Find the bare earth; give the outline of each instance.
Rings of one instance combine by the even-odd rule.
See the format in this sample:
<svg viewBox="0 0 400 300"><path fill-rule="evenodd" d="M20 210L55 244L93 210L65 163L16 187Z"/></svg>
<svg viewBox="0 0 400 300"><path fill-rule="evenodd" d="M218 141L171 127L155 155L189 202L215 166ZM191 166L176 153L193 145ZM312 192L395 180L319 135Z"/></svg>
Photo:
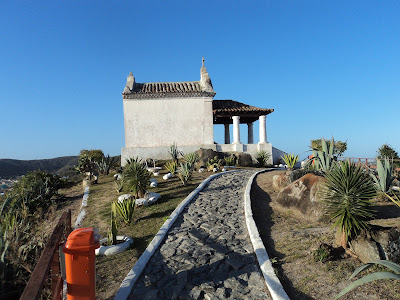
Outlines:
<svg viewBox="0 0 400 300"><path fill-rule="evenodd" d="M253 213L261 236L271 259L275 262L274 267L290 299L332 299L345 287L349 284L348 278L357 267L362 264L355 258L349 257L323 263L314 260L313 254L322 242L333 245L335 230L330 228L330 224L313 223L297 215L290 210L280 208L274 201L277 193L272 186L272 176L284 171L273 171L259 174L253 184L251 197ZM393 280L381 280L360 287L341 298L343 299L400 299L400 284ZM379 209L378 217L384 220L376 220L374 224L389 225L400 225L400 210L396 211L393 205L387 202L376 204Z"/></svg>

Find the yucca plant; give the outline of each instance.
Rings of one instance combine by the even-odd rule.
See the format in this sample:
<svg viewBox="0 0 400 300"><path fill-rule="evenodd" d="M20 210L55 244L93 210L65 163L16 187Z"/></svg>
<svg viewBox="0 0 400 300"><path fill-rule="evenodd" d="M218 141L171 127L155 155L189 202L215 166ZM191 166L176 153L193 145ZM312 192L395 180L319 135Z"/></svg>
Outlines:
<svg viewBox="0 0 400 300"><path fill-rule="evenodd" d="M332 138L330 143L328 143L323 137L321 141L322 151L315 149L312 148L313 152L313 161L316 169L319 169L323 171L327 171L331 169L335 163L335 155L334 157L335 149L335 143L333 138Z"/></svg>
<svg viewBox="0 0 400 300"><path fill-rule="evenodd" d="M198 154L194 152L190 152L192 153L189 153L184 156L184 160L188 165L191 170L193 170L195 169L195 165L199 160L200 158Z"/></svg>
<svg viewBox="0 0 400 300"><path fill-rule="evenodd" d="M180 167L178 171L178 175L181 180L183 185L186 185L188 181L190 181L192 175L192 171L189 166L188 163L184 162L186 163L180 163Z"/></svg>
<svg viewBox="0 0 400 300"><path fill-rule="evenodd" d="M171 145L168 151L168 152L173 160L178 164L178 160L179 156L183 156L184 155L182 151L178 150L176 143L172 144L174 145Z"/></svg>
<svg viewBox="0 0 400 300"><path fill-rule="evenodd" d="M294 167L296 164L299 158L299 155L291 154L284 154L286 155L282 156L281 157L289 169L294 169Z"/></svg>
<svg viewBox="0 0 400 300"><path fill-rule="evenodd" d="M378 176L377 178L375 174L370 174L373 179L375 183L377 188L379 192L385 193L389 192L391 186L396 177L392 176L393 172L393 164L388 160L390 159L385 158L384 160L384 164L382 164L381 160L377 159L377 170Z"/></svg>
<svg viewBox="0 0 400 300"><path fill-rule="evenodd" d="M257 164L261 167L266 165L268 162L269 157L270 159L270 155L267 151L263 150L258 150L255 155L255 159L257 160Z"/></svg>
<svg viewBox="0 0 400 300"><path fill-rule="evenodd" d="M125 181L125 186L127 186L128 190L132 192L135 196L137 198L143 197L145 193L146 189L150 184L151 173L147 169L145 165L139 160L136 159L131 161L131 163L127 164L123 172L123 176Z"/></svg>
<svg viewBox="0 0 400 300"><path fill-rule="evenodd" d="M357 280L352 283L342 290L335 298L335 300L338 299L350 291L354 289L359 286L372 281L383 279L391 279L400 280L400 265L390 261L384 260L378 260L363 265L357 268L350 277L349 280L353 279L357 275L363 271L375 265L381 265L389 269L394 272L375 272L368 275L364 276Z"/></svg>
<svg viewBox="0 0 400 300"><path fill-rule="evenodd" d="M169 172L173 175L176 173L177 165L176 161L172 160L172 161L167 162L164 166L168 171Z"/></svg>
<svg viewBox="0 0 400 300"><path fill-rule="evenodd" d="M108 245L116 245L117 243L117 232L116 213L116 203L113 201L111 204L111 228L108 229Z"/></svg>
<svg viewBox="0 0 400 300"><path fill-rule="evenodd" d="M134 197L130 197L127 199L122 200L124 201L115 201L116 208L119 214L122 218L123 220L126 224L130 224L131 221L133 216L135 205L135 199Z"/></svg>
<svg viewBox="0 0 400 300"><path fill-rule="evenodd" d="M363 168L347 161L345 161L340 164L335 164L330 171L324 173L325 181L321 187L320 193L326 213L334 222L332 226L337 227L342 236L341 241L343 248L347 249L347 244L349 240L357 236L360 231L368 229L369 225L367 219L374 215L371 206L371 199L377 194L371 177L366 174Z"/></svg>

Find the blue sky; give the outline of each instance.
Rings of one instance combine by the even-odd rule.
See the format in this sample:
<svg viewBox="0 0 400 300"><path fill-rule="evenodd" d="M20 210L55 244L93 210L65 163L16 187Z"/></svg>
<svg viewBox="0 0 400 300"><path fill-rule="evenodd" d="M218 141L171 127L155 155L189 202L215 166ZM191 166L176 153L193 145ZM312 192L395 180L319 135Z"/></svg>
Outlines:
<svg viewBox="0 0 400 300"><path fill-rule="evenodd" d="M400 152L399 116L400 80L400 1L394 1L165 1L0 1L0 158L35 159L78 154L81 149L102 149L106 153L117 156L124 145L124 129L121 93L125 85L128 73L132 70L137 82L182 81L199 80L202 56L206 57L206 65L217 94L214 99L232 99L259 107L276 109L267 119L268 141L278 148L305 157L311 139L323 137L349 141L345 156L362 157L374 157L379 146L386 142ZM223 126L214 126L216 142L223 142ZM242 141L246 141L246 128L242 129ZM258 124L255 124L255 140L258 140Z"/></svg>

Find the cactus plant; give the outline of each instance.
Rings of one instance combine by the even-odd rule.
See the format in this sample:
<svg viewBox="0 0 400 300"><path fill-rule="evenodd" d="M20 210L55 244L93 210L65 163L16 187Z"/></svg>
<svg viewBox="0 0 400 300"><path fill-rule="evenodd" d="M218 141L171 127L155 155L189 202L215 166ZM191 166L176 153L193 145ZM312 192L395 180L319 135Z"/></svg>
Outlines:
<svg viewBox="0 0 400 300"><path fill-rule="evenodd" d="M180 167L178 173L178 175L181 180L183 185L187 185L185 184L191 179L192 173L193 170L191 169L190 168L187 162L185 163L180 163Z"/></svg>
<svg viewBox="0 0 400 300"><path fill-rule="evenodd" d="M108 245L116 245L117 243L117 232L116 213L116 206L115 202L112 202L111 205L111 228L108 229Z"/></svg>

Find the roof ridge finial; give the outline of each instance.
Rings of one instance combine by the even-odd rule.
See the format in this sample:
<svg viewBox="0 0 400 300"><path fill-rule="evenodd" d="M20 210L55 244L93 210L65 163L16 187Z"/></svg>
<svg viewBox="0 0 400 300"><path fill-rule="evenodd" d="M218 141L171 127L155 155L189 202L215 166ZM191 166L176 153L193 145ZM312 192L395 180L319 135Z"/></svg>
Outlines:
<svg viewBox="0 0 400 300"><path fill-rule="evenodd" d="M205 58L203 56L202 61L202 67L205 67Z"/></svg>

